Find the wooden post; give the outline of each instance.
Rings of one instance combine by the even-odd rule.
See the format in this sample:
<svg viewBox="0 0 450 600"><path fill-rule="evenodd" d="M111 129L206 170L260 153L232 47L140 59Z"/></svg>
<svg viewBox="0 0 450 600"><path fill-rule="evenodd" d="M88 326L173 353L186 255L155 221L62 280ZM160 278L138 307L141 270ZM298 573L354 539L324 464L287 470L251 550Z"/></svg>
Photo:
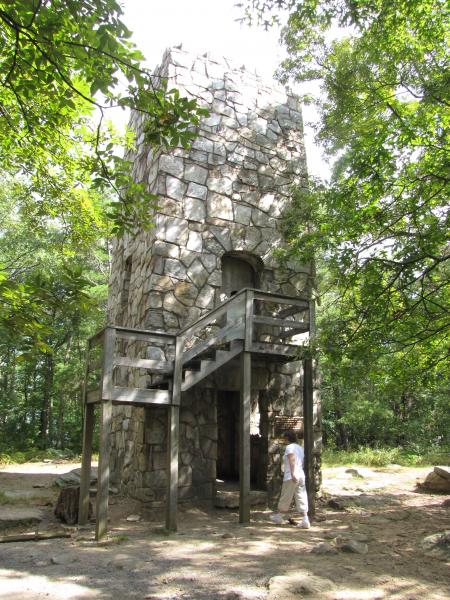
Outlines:
<svg viewBox="0 0 450 600"><path fill-rule="evenodd" d="M183 366L182 361L185 342L184 338L181 336L177 336L175 344L175 356L173 377L172 390L172 404L179 406L181 401L181 392L182 376Z"/></svg>
<svg viewBox="0 0 450 600"><path fill-rule="evenodd" d="M167 476L168 480L167 489L166 512L166 529L170 531L177 531L177 513L178 491L178 476L179 432L179 405L173 404L168 407L168 425L167 456Z"/></svg>
<svg viewBox="0 0 450 600"><path fill-rule="evenodd" d="M99 443L99 456L97 490L96 507L96 540L100 539L107 533L109 484L110 466L112 407L111 395L113 382L113 363L115 348L116 333L114 327L106 327L104 337L104 343L102 377L100 395L100 420Z"/></svg>
<svg viewBox="0 0 450 600"><path fill-rule="evenodd" d="M254 294L253 290L246 290L245 295L245 342L244 351L250 352L252 347L253 341L253 327L254 305Z"/></svg>
<svg viewBox="0 0 450 600"><path fill-rule="evenodd" d="M305 457L304 466L309 507L309 515L315 515L315 483L313 463L314 436L313 409L313 365L311 357L303 360L303 401L304 435L304 445Z"/></svg>
<svg viewBox="0 0 450 600"><path fill-rule="evenodd" d="M243 352L241 356L241 381L240 404L240 452L239 456L240 464L240 489L239 512L239 523L250 523L250 423L251 401L251 352Z"/></svg>
<svg viewBox="0 0 450 600"><path fill-rule="evenodd" d="M78 523L82 525L86 524L88 519L89 501L89 491L91 476L91 470L92 448L94 424L94 414L95 404L85 402L84 407L83 441L81 474L80 483L79 509L78 514Z"/></svg>
<svg viewBox="0 0 450 600"><path fill-rule="evenodd" d="M110 457L111 435L112 401L103 401L100 405L100 421L99 444L99 453L98 474L97 487L96 510L96 540L100 540L107 532L108 510L109 479L110 469L109 465Z"/></svg>

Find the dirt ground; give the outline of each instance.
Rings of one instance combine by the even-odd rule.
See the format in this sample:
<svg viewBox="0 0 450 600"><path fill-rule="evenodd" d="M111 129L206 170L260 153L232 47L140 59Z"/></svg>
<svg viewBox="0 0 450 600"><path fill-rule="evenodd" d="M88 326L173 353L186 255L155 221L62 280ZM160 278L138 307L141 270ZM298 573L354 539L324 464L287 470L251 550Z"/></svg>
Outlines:
<svg viewBox="0 0 450 600"><path fill-rule="evenodd" d="M385 468L357 468L356 472L340 467L324 469L324 493L310 530L302 530L289 525L274 526L268 519L270 512L266 509L253 510L251 525L239 526L237 511L187 506L180 511L178 533L167 534L162 527L162 516L148 512L135 502L111 495L110 530L107 540L97 544L93 538L94 525L85 528L67 527L72 536L68 538L0 544L0 600L118 599L161 600L292 600L305 597L315 600L438 600L450 598L449 561L425 553L421 541L427 536L450 529L448 496L416 492L416 479L424 479L430 468L406 468L393 465ZM47 462L3 467L0 471L0 489L13 502L0 508L38 508L44 516L38 531L61 529L52 512L59 490L52 485L56 475L80 466L72 463ZM363 553L345 552L345 542L351 539ZM140 515L140 521L126 520L131 515ZM19 531L33 531L36 527L23 528Z"/></svg>

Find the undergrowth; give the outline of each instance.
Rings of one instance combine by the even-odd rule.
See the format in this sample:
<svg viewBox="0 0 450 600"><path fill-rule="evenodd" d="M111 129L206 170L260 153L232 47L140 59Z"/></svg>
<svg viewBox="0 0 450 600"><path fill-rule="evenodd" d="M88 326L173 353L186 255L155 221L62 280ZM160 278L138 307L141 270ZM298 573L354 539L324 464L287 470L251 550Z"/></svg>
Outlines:
<svg viewBox="0 0 450 600"><path fill-rule="evenodd" d="M71 450L66 450L52 449L42 450L34 448L24 451L0 452L0 465L17 464L22 464L28 462L36 462L44 460L67 459L75 460L80 457Z"/></svg>
<svg viewBox="0 0 450 600"><path fill-rule="evenodd" d="M375 449L364 447L357 450L346 451L342 450L326 449L322 452L322 462L324 467L357 465L364 466L386 466L392 464L411 467L416 466L423 466L446 465L450 465L450 452L442 450L433 450L421 453L399 448L387 448Z"/></svg>

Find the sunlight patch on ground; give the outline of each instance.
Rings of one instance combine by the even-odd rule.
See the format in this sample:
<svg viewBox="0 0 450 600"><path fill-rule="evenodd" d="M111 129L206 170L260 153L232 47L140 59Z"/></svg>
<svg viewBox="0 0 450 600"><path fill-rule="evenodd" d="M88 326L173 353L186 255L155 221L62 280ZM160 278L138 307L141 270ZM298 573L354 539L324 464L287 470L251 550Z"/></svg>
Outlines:
<svg viewBox="0 0 450 600"><path fill-rule="evenodd" d="M31 594L34 598L38 594L45 595L46 600L67 600L75 598L79 599L84 598L94 598L98 597L102 594L95 590L87 588L77 583L52 580L50 577L25 574L19 571L5 570L0 570L0 577L2 582L0 593L0 599L5 600L22 600ZM24 575L26 575L26 584L25 582Z"/></svg>

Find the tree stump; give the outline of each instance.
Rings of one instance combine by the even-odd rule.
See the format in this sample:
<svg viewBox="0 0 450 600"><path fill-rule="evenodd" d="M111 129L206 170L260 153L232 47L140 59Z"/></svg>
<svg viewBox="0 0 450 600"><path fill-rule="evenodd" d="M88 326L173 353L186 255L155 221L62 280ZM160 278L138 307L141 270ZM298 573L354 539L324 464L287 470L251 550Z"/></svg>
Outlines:
<svg viewBox="0 0 450 600"><path fill-rule="evenodd" d="M80 486L71 486L62 489L59 495L54 513L57 518L70 525L76 524L78 521L79 497L80 493ZM89 500L88 518L91 519L93 515L93 508L91 503Z"/></svg>

